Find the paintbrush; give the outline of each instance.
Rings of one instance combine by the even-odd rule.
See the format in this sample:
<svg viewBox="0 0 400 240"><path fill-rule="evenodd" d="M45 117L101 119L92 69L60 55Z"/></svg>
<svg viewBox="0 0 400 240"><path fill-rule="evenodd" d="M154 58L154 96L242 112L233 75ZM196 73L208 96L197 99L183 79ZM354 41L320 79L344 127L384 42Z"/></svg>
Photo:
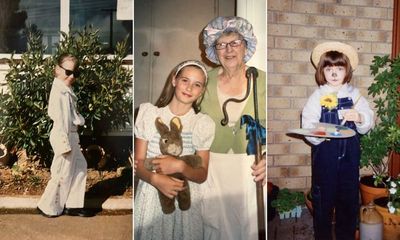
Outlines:
<svg viewBox="0 0 400 240"><path fill-rule="evenodd" d="M355 109L354 108L358 102L361 97L361 95L360 93L352 107L351 108L351 109ZM346 119L344 119L342 120L340 125L344 125L346 123Z"/></svg>

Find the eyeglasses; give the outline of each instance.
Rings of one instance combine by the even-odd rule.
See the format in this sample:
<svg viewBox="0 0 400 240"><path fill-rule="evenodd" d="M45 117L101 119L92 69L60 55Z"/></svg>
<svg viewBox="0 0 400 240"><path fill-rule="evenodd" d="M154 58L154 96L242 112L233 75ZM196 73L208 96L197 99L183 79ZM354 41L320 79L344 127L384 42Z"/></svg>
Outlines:
<svg viewBox="0 0 400 240"><path fill-rule="evenodd" d="M220 50L227 48L228 44L229 45L232 47L237 47L241 45L243 41L244 40L238 39L233 41L232 41L228 43L216 43L215 45L215 49Z"/></svg>
<svg viewBox="0 0 400 240"><path fill-rule="evenodd" d="M66 69L60 65L58 66L64 70L66 75L69 76L73 74L74 77L77 78L80 76L80 71L78 70L70 70Z"/></svg>

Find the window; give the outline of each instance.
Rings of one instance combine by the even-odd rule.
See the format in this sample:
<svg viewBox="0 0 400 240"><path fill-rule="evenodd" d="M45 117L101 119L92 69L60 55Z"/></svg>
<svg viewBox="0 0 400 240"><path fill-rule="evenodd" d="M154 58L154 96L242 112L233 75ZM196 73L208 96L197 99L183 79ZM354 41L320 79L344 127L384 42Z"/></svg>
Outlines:
<svg viewBox="0 0 400 240"><path fill-rule="evenodd" d="M112 53L115 46L116 42L123 41L125 37L129 36L128 42L130 48L130 52L132 52L132 21L120 20L116 19L117 0L70 0L71 11L70 18L71 26L73 30L81 29L85 26L93 25L94 29L99 29L99 33L100 39L103 43L107 53Z"/></svg>
<svg viewBox="0 0 400 240"><path fill-rule="evenodd" d="M21 53L26 50L27 40L25 32L27 27L31 25L42 31L44 44L48 46L47 53L52 51L51 45L59 41L60 11L60 2L45 0L7 0L2 2L0 10L0 52L3 53L13 53L11 52Z"/></svg>
<svg viewBox="0 0 400 240"><path fill-rule="evenodd" d="M30 26L35 27L43 33L43 44L47 46L46 53L53 54L60 39L60 31L68 31L69 28L61 25L68 25L68 17L71 24L72 30L79 30L86 26L92 25L94 29L99 29L99 35L102 42L107 53L112 53L116 43L129 36L128 42L129 52L132 53L132 34L133 20L116 20L117 0L18 0L2 0L0 11L0 54L8 54L14 52L18 54L24 52L27 47L26 29ZM65 24L61 21L67 21Z"/></svg>

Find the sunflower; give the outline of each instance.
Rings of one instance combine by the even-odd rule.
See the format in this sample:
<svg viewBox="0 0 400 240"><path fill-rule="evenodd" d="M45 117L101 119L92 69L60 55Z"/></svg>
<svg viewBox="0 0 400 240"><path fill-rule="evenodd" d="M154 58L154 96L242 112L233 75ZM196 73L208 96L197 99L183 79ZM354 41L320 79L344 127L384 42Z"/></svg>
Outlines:
<svg viewBox="0 0 400 240"><path fill-rule="evenodd" d="M322 106L330 110L331 110L337 107L338 104L338 100L336 95L332 94L327 94L329 95L325 95L320 98L320 102L321 106Z"/></svg>

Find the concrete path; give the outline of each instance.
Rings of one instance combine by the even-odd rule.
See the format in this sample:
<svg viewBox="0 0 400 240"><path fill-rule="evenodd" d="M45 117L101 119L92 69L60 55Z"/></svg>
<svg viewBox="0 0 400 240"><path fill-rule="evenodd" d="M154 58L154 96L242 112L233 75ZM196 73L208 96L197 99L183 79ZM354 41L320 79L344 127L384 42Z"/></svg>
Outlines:
<svg viewBox="0 0 400 240"><path fill-rule="evenodd" d="M132 240L132 214L112 215L103 215L101 214L90 218L63 216L49 219L38 214L32 213L8 214L0 213L0 240Z"/></svg>
<svg viewBox="0 0 400 240"><path fill-rule="evenodd" d="M96 216L88 218L80 217L62 216L55 218L46 218L37 213L36 208L40 196L0 196L0 240L98 240L132 240L132 230L133 226L132 211L132 198L116 196L85 200L85 206L97 208L100 211Z"/></svg>
<svg viewBox="0 0 400 240"><path fill-rule="evenodd" d="M278 213L273 220L268 222L267 225L268 231L267 235L269 240L309 240L314 239L313 234L313 220L311 215L307 208L303 208L302 214L300 218L279 219Z"/></svg>

